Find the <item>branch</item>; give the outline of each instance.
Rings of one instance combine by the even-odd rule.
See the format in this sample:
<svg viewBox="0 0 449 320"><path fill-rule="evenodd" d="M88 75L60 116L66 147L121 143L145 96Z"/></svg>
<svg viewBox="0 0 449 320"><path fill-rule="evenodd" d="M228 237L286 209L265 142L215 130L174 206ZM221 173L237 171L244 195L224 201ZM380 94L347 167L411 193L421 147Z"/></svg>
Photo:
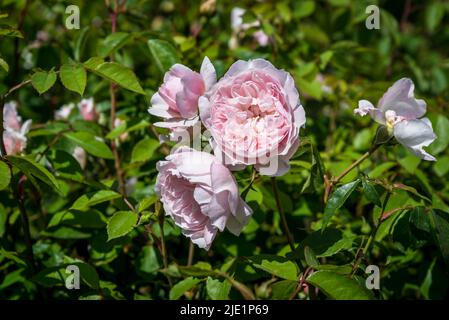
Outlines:
<svg viewBox="0 0 449 320"><path fill-rule="evenodd" d="M275 177L272 177L271 180L273 190L277 205L278 211L280 215L284 230L286 234L291 250L294 251L295 249L294 238L289 229L285 214L282 206L278 189L277 184Z"/></svg>

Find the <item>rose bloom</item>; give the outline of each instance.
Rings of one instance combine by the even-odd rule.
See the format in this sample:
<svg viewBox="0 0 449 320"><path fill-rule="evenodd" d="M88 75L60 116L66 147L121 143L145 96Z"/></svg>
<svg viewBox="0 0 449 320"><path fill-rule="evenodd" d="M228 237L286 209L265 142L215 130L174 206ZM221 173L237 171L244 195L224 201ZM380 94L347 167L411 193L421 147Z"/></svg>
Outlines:
<svg viewBox="0 0 449 320"><path fill-rule="evenodd" d="M202 121L209 131L212 137L211 141L215 155L220 157L224 163L231 166L235 170L243 169L247 165L253 165L262 175L277 176L285 174L289 169L289 160L296 151L299 145L299 129L304 125L306 120L304 110L299 101L299 95L292 77L285 71L276 69L271 63L263 59L257 59L248 61L236 61L210 92L200 98L200 112Z"/></svg>
<svg viewBox="0 0 449 320"><path fill-rule="evenodd" d="M251 208L240 198L236 181L230 171L215 157L208 153L197 151L188 147L180 147L167 157L165 161L159 161L157 165L158 174L155 189L163 204L166 214L170 216L182 230L183 234L191 239L191 241L201 248L209 249L218 231L223 231L225 227L233 234L238 235L247 223L252 212Z"/></svg>
<svg viewBox="0 0 449 320"><path fill-rule="evenodd" d="M93 98L88 98L90 99L82 99L78 105L78 107L80 114L84 120L93 122L97 120L99 116L98 112L97 112L95 104Z"/></svg>
<svg viewBox="0 0 449 320"><path fill-rule="evenodd" d="M270 40L269 36L260 28L260 21L257 20L250 23L243 23L243 17L246 11L245 9L238 7L234 7L231 12L231 26L233 33L229 42L229 47L234 50L238 45L238 35L252 28L257 28L257 30L253 33L253 37L261 47L267 46Z"/></svg>
<svg viewBox="0 0 449 320"><path fill-rule="evenodd" d="M216 74L213 66L209 59L205 56L201 68L200 73L193 71L189 68L181 64L174 64L164 77L164 82L156 93L151 97L151 107L147 110L152 115L164 118L164 122L158 122L153 125L160 127L168 128L172 131L181 130L194 126L198 120L198 98L202 95L214 85L216 81ZM170 135L173 141L174 135Z"/></svg>
<svg viewBox="0 0 449 320"><path fill-rule="evenodd" d="M12 101L5 104L3 112L3 122L4 129L3 136L3 140L7 154L15 155L19 154L26 148L27 140L26 135L29 131L31 126L32 120L27 120L22 125L22 120L17 111L17 103Z"/></svg>
<svg viewBox="0 0 449 320"><path fill-rule="evenodd" d="M358 106L354 111L357 115L364 116L368 114L377 122L387 127L389 132L394 135L397 141L408 149L416 156L424 160L435 161L435 157L427 153L423 148L430 145L436 138L429 118L422 118L426 111L426 101L414 98L414 84L412 80L407 78L402 78L394 83L387 91L379 101L376 108L371 102L364 100L360 100Z"/></svg>
<svg viewBox="0 0 449 320"><path fill-rule="evenodd" d="M56 120L64 120L68 119L71 113L75 106L74 103L70 103L62 106L57 110L55 111L54 116Z"/></svg>

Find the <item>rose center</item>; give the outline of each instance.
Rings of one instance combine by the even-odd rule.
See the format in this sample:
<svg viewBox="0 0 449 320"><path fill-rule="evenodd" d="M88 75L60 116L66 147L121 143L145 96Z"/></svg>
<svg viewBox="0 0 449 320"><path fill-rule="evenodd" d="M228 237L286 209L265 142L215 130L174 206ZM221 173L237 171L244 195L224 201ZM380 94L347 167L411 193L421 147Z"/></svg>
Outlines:
<svg viewBox="0 0 449 320"><path fill-rule="evenodd" d="M402 117L397 115L395 111L391 110L387 110L385 113L386 122L387 128L391 129L395 126L394 125L405 119Z"/></svg>

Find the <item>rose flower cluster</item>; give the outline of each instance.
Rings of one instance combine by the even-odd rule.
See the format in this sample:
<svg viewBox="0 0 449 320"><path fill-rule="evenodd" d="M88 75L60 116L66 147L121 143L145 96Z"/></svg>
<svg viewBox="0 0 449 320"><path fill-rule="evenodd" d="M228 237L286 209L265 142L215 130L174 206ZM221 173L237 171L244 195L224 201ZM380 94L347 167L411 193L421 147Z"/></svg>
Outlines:
<svg viewBox="0 0 449 320"><path fill-rule="evenodd" d="M276 68L268 61L261 59L246 61L238 61L232 65L225 75L218 81L214 67L207 57L203 61L199 74L180 64L174 65L165 75L163 84L151 100L150 114L164 118L163 122L154 123L157 126L170 129L170 139L174 140L192 127L200 123L208 130L214 155L184 146L175 148L167 158L157 164L158 175L155 189L160 198L166 212L192 241L201 248L209 249L218 231L222 231L226 228L235 235L239 234L250 218L252 210L239 195L238 186L231 170L241 170L251 165L262 175L277 176L285 174L289 168L289 160L297 150L299 143L299 130L305 123L305 113L299 99L299 95L292 77L289 73Z"/></svg>

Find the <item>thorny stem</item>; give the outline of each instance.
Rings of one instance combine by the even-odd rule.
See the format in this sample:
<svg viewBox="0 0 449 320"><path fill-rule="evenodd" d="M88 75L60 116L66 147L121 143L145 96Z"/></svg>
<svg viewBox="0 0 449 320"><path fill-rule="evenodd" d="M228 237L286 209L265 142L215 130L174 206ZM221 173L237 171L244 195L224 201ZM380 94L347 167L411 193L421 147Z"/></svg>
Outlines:
<svg viewBox="0 0 449 320"><path fill-rule="evenodd" d="M13 186L14 192L15 197L18 203L20 213L21 217L24 234L24 238L26 246L26 253L27 259L32 271L36 270L35 269L35 262L33 250L32 246L32 242L30 230L28 217L24 203L24 190L23 185L26 180L26 176L22 175L17 183Z"/></svg>
<svg viewBox="0 0 449 320"><path fill-rule="evenodd" d="M120 156L118 152L116 139L111 139L111 148L114 158L115 169L116 169L120 192L124 198L127 200L126 190L125 175L121 163ZM113 130L115 125L117 104L116 93L116 85L111 82L110 89L111 108L110 113L110 130ZM117 29L117 19L120 12L117 0L114 3L114 8L108 8L111 19L111 32L115 33ZM110 61L113 61L113 56L111 53L110 57ZM109 1L106 1L106 5L109 5ZM127 205L129 206L129 201L126 201Z"/></svg>
<svg viewBox="0 0 449 320"><path fill-rule="evenodd" d="M289 298L289 300L291 300L295 299L295 298L302 289L308 275L312 270L313 272L313 268L309 267L308 267L300 277L298 284L294 292L293 292Z"/></svg>
<svg viewBox="0 0 449 320"><path fill-rule="evenodd" d="M333 178L329 179L326 174L324 177L325 184L324 203L328 203L327 202L334 186L340 181L350 172L359 165L376 151L381 145L382 144L375 144L371 149L350 165L339 175L335 178Z"/></svg>
<svg viewBox="0 0 449 320"><path fill-rule="evenodd" d="M387 191L382 207L382 210L377 221L377 223L375 223L374 227L362 251L362 252L357 254L356 262L354 264L352 272L352 276L354 275L358 268L361 262L361 261L368 253L369 252L378 230L383 220L382 218L391 195L391 191Z"/></svg>
<svg viewBox="0 0 449 320"><path fill-rule="evenodd" d="M278 211L280 215L284 230L286 234L291 250L294 251L295 249L294 239L289 229L285 214L282 206L278 189L277 184L275 177L271 178L272 187L276 201Z"/></svg>
<svg viewBox="0 0 449 320"><path fill-rule="evenodd" d="M188 255L187 266L190 267L192 265L194 256L194 252L195 248L193 242L189 240L189 250Z"/></svg>
<svg viewBox="0 0 449 320"><path fill-rule="evenodd" d="M158 216L158 220L160 231L160 252L162 256L164 268L167 272L168 268L168 260L166 247L164 231L164 221L165 219L163 209L161 208L161 204L160 202L156 202L155 208L155 212L156 212ZM170 287L172 287L172 282L170 276L167 274L166 276L169 283Z"/></svg>

